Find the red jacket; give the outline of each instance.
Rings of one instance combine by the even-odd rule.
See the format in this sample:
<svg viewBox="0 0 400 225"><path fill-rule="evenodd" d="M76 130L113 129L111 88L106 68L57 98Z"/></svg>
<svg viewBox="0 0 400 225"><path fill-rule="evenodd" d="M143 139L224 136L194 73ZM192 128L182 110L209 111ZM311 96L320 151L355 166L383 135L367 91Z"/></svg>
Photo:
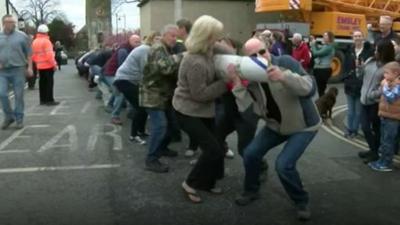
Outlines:
<svg viewBox="0 0 400 225"><path fill-rule="evenodd" d="M32 49L33 53L32 56L32 60L36 63L37 67L38 70L49 69L51 69L57 67L57 64L55 58L55 54L53 50L53 46L47 34L38 33L36 37L32 43Z"/></svg>
<svg viewBox="0 0 400 225"><path fill-rule="evenodd" d="M125 60L133 48L128 44L130 43L125 43L127 44L124 44L120 47L114 52L113 53L110 59L108 59L108 60L104 66L104 74L107 76L115 76L116 72Z"/></svg>
<svg viewBox="0 0 400 225"><path fill-rule="evenodd" d="M310 51L308 46L305 42L301 42L301 43L299 46L294 48L292 52L292 57L294 58L301 63L304 69L307 70L309 67L311 59Z"/></svg>

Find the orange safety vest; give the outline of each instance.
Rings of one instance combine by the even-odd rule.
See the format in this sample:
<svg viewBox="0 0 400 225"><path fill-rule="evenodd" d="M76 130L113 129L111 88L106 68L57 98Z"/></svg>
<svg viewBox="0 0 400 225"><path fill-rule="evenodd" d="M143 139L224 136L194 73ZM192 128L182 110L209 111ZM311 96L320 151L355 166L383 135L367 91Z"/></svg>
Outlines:
<svg viewBox="0 0 400 225"><path fill-rule="evenodd" d="M47 34L44 34L38 33L36 37L32 43L32 49L33 53L32 56L32 60L36 63L38 71L39 70L55 68L57 67L57 63L55 59L55 54L53 50L53 46Z"/></svg>

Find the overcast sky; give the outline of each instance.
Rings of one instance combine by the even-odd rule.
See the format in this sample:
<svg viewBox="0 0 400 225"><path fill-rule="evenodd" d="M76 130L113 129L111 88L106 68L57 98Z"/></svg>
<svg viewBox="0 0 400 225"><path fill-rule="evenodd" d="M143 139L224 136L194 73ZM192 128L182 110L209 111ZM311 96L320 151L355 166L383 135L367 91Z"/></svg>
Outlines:
<svg viewBox="0 0 400 225"><path fill-rule="evenodd" d="M85 23L85 0L60 0L60 6L59 10L63 11L67 16L70 22L76 25L76 31L83 27ZM125 4L120 7L117 13L122 16L117 26L121 29L124 27L124 22L123 15L127 16L126 17L126 25L127 29L134 29L139 28L140 24L140 20L139 9L136 3L129 4ZM113 26L115 30L115 19L116 17L114 13L113 18Z"/></svg>

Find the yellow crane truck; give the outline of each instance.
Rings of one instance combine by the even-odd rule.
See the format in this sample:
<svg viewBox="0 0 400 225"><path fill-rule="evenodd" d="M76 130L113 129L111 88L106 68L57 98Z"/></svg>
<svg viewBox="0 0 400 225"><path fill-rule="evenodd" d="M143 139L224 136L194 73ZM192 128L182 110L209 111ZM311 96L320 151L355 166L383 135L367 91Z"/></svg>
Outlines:
<svg viewBox="0 0 400 225"><path fill-rule="evenodd" d="M300 33L305 37L312 35L320 39L325 31L331 31L335 34L336 50L335 57L332 63L332 68L333 72L331 80L333 82L340 81L346 70L344 63L349 50L349 46L352 42L351 35L354 30L361 30L369 41L373 42L375 35L378 35L378 26L379 16L384 15L389 15L395 19L393 30L400 31L400 22L396 22L396 19L400 19L400 0L256 0L256 7L255 11L258 13L267 13L275 15L271 21L267 21L257 24L257 30L267 29L284 31L289 34Z"/></svg>

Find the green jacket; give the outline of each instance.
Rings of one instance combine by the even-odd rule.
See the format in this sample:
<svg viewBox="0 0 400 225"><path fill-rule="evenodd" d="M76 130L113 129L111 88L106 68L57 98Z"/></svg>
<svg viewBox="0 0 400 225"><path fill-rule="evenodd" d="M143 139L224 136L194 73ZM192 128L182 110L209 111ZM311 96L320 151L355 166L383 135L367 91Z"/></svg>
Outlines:
<svg viewBox="0 0 400 225"><path fill-rule="evenodd" d="M315 45L311 45L311 48L312 54L314 58L314 68L331 68L331 64L333 59L335 55L335 49L334 44L324 44L319 48Z"/></svg>
<svg viewBox="0 0 400 225"><path fill-rule="evenodd" d="M179 62L182 57L173 57L171 49L168 46L161 42L162 43L152 46L148 55L148 59L147 63L144 68L143 75L143 79L139 89L139 102L140 106L150 108L165 109L171 102L176 85L177 79L177 74L179 66Z"/></svg>

